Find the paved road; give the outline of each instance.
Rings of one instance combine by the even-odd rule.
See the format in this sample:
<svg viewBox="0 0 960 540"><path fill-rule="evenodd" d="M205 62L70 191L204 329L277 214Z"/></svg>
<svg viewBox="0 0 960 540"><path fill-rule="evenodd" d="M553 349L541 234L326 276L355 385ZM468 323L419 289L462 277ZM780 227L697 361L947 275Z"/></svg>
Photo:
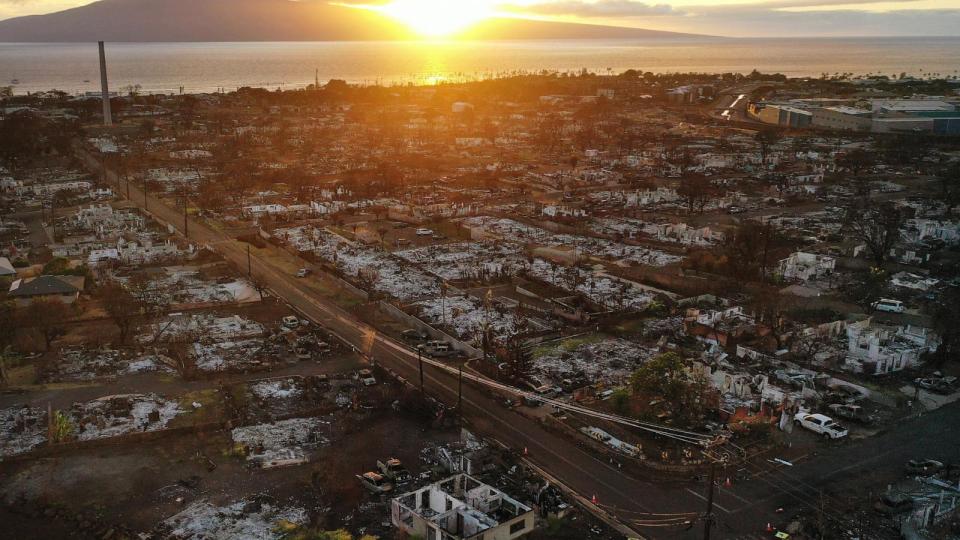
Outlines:
<svg viewBox="0 0 960 540"><path fill-rule="evenodd" d="M700 539L702 526L678 527L676 516L700 513L705 506L705 485L693 482L659 483L629 476L569 440L544 429L539 423L502 407L497 400L472 385L464 384L464 414L473 429L485 436L494 438L516 450L528 448L530 460L584 497L597 496L602 506L650 538ZM764 538L764 525L783 517L774 511L780 507L798 507L817 504L811 494L850 478L863 477L862 470L899 469L905 459L916 457L911 447L922 441L931 448L960 449L960 429L943 438L936 425L960 418L960 405L953 405L904 425L888 434L831 449L786 471L776 469L762 459L749 464L753 477L729 487L720 486L716 498L719 537L724 538ZM278 296L309 318L335 332L374 361L391 369L411 381L419 380L416 353L357 319L354 315L310 290L306 285L268 259L254 256L251 261L254 274L260 276ZM190 240L211 246L239 268L247 268L246 246L207 226L191 220L189 227ZM456 403L457 380L453 375L425 366L426 391L448 403ZM150 196L146 202L154 216L180 229L183 223L182 211L168 207L160 200ZM131 187L131 201L142 206L145 200L139 189Z"/></svg>

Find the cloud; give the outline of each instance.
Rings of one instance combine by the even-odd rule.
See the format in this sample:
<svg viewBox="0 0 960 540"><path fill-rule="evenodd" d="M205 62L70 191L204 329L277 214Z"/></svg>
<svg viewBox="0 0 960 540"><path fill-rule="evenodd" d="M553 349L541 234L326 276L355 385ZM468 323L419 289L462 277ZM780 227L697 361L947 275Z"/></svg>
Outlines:
<svg viewBox="0 0 960 540"><path fill-rule="evenodd" d="M765 3L749 6L715 6L689 7L687 16L669 20L670 26L674 25L687 31L734 36L778 37L805 36L956 36L956 28L960 28L960 9L907 9L885 12L877 12L858 9L832 9L793 11L783 10L781 5L771 9ZM943 54L950 55L955 46L944 45Z"/></svg>
<svg viewBox="0 0 960 540"><path fill-rule="evenodd" d="M683 13L668 4L653 4L632 0L601 0L592 2L583 0L557 0L519 6L508 4L500 6L502 10L542 16L571 16L589 18L634 17L664 15L678 15Z"/></svg>

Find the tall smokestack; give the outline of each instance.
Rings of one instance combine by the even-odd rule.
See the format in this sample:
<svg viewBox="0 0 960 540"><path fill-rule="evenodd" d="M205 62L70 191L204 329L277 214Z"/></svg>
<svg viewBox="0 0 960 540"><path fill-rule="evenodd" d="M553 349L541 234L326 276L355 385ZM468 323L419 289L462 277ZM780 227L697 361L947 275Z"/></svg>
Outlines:
<svg viewBox="0 0 960 540"><path fill-rule="evenodd" d="M112 120L110 100L105 54L104 41L98 42L99 50L100 69L103 107L103 117L105 125L112 125Z"/></svg>

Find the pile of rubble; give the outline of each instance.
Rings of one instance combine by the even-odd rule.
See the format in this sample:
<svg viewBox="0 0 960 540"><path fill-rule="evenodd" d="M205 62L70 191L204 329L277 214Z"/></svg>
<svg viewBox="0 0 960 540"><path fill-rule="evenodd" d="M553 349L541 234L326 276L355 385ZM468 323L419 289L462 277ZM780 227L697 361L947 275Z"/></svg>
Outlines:
<svg viewBox="0 0 960 540"><path fill-rule="evenodd" d="M264 369L272 364L273 356L269 354L268 345L261 339L246 339L248 340L232 341L208 344L194 343L193 348L193 355L196 368L203 372L232 372Z"/></svg>
<svg viewBox="0 0 960 540"><path fill-rule="evenodd" d="M415 304L421 311L422 318L427 322L434 325L445 325L453 330L457 337L479 343L484 329L488 324L495 337L508 337L518 332L518 320L514 311L502 311L493 306L485 307L481 301L471 297L447 297L427 300Z"/></svg>
<svg viewBox="0 0 960 540"><path fill-rule="evenodd" d="M543 259L536 259L528 271L528 276L545 282L560 288L582 294L594 302L607 308L643 310L653 301L653 296L645 291L627 282L615 280L609 277L591 272L578 267L564 267L555 265Z"/></svg>
<svg viewBox="0 0 960 540"><path fill-rule="evenodd" d="M156 431L166 428L170 421L184 412L175 401L169 401L155 394L128 394L108 396L83 403L75 403L68 412L75 430L75 438L82 441L114 437L134 432Z"/></svg>
<svg viewBox="0 0 960 540"><path fill-rule="evenodd" d="M396 252L395 255L411 263L420 265L433 274L445 280L481 279L515 274L524 263L521 250L518 245L505 243L463 242L430 246Z"/></svg>
<svg viewBox="0 0 960 540"><path fill-rule="evenodd" d="M307 513L303 508L293 507L281 507L272 502L261 500L243 500L226 506L216 506L206 501L198 501L161 523L151 536L171 540L244 538L271 539L280 539L287 536L287 528L307 524Z"/></svg>
<svg viewBox="0 0 960 540"><path fill-rule="evenodd" d="M122 357L120 351L105 349L91 349L70 348L61 350L59 359L52 368L43 375L43 379L47 381L65 382L86 381L107 378L112 378L121 375L151 372L173 372L169 367L170 360L158 355L147 355L129 359Z"/></svg>
<svg viewBox="0 0 960 540"><path fill-rule="evenodd" d="M197 341L211 342L231 339L250 338L264 335L267 331L261 324L238 315L226 317L219 317L209 314L195 314L187 316L172 316L167 320L149 326L147 331L136 338L142 343L149 343L160 341L176 340L180 338L193 338Z"/></svg>
<svg viewBox="0 0 960 540"><path fill-rule="evenodd" d="M0 457L17 455L29 451L47 441L48 424L46 412L41 409L25 406L0 409Z"/></svg>
<svg viewBox="0 0 960 540"><path fill-rule="evenodd" d="M280 229L273 233L279 237L284 238L301 252L307 251L337 267L342 273L377 291L387 294L402 301L412 301L416 299L439 295L439 288L436 279L418 268L381 250L360 245L327 231L310 227L302 227L293 229Z"/></svg>
<svg viewBox="0 0 960 540"><path fill-rule="evenodd" d="M571 348L564 347L562 343L552 349L539 349L534 362L534 375L540 380L555 386L560 386L563 380L586 380L592 383L602 382L606 386L616 386L625 384L633 372L656 354L658 350L621 339L605 339L601 341L589 341L577 344Z"/></svg>
<svg viewBox="0 0 960 540"><path fill-rule="evenodd" d="M295 418L270 423L234 428L231 433L232 440L245 448L248 462L267 468L308 463L307 451L330 442L319 433L330 422L315 418Z"/></svg>

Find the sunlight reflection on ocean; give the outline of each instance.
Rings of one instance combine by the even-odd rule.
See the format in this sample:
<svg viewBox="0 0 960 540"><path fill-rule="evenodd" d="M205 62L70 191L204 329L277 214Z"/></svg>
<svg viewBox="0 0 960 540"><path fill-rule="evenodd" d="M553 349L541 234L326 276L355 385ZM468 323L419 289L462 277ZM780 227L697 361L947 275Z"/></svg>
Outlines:
<svg viewBox="0 0 960 540"><path fill-rule="evenodd" d="M107 52L112 89L120 90L134 84L149 92L204 92L248 86L290 89L312 84L316 68L322 83L334 77L355 83L420 84L476 79L519 72L588 70L599 73L620 72L629 68L657 72L779 72L792 76L816 76L840 72L953 76L960 76L960 38L944 38L679 39L641 40L578 40L487 42L290 42L252 43L108 43ZM0 87L16 81L15 93L57 89L73 93L97 90L99 80L96 44L22 44L0 43Z"/></svg>

